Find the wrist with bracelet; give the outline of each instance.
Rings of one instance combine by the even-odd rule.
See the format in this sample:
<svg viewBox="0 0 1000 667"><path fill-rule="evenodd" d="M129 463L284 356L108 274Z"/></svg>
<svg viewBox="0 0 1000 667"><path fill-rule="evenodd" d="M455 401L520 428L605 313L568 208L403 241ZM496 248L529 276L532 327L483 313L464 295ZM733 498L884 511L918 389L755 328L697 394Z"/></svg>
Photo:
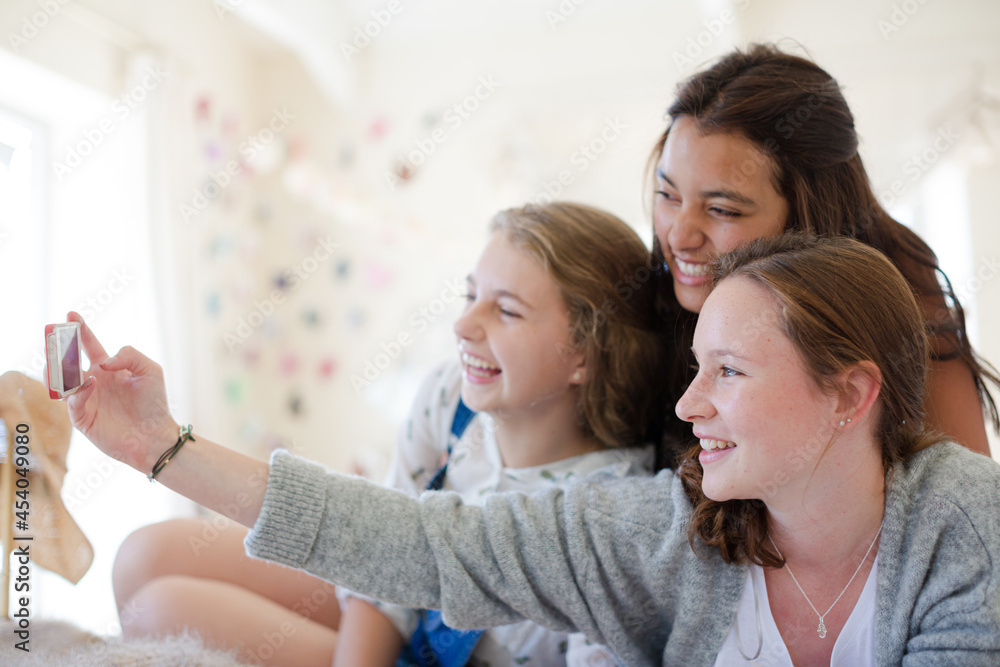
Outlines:
<svg viewBox="0 0 1000 667"><path fill-rule="evenodd" d="M155 463L151 471L147 476L150 482L154 482L156 477L170 462L188 440L196 441L192 434L192 425L179 426L177 442L164 452Z"/></svg>

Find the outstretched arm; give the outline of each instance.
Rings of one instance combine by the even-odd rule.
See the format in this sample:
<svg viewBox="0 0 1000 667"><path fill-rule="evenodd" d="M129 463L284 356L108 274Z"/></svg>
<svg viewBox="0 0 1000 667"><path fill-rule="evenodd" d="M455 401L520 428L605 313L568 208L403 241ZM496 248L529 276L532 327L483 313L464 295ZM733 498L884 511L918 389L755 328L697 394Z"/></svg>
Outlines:
<svg viewBox="0 0 1000 667"><path fill-rule="evenodd" d="M580 630L596 641L609 644L626 664L657 664L670 627L669 600L673 597L672 582L706 575L685 565L690 563L683 512L673 511L678 502L685 503L678 481L664 472L656 479L626 478L599 483L584 482L527 496L514 493L493 494L482 508L465 506L454 493L426 493L420 499L352 477L340 475L279 450L269 465L201 438L185 446L158 478L168 487L253 529L244 541L250 555L299 568L363 594L410 607L441 609L452 627L489 627L528 619L557 630ZM88 328L82 328L83 342L92 362L85 388L69 398L72 423L108 455L148 474L160 454L177 440L177 423L169 416L161 368L128 346L110 359Z"/></svg>

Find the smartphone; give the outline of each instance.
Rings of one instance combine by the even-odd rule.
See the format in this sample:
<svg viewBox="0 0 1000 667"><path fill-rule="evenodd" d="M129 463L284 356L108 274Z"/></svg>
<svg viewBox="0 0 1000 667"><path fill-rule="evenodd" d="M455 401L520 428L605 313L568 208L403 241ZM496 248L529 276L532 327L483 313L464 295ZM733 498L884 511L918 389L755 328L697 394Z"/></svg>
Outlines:
<svg viewBox="0 0 1000 667"><path fill-rule="evenodd" d="M84 381L84 374L81 355L82 347L79 322L60 323L45 326L45 339L47 364L46 375L49 393L51 399L61 399L74 393L80 389Z"/></svg>

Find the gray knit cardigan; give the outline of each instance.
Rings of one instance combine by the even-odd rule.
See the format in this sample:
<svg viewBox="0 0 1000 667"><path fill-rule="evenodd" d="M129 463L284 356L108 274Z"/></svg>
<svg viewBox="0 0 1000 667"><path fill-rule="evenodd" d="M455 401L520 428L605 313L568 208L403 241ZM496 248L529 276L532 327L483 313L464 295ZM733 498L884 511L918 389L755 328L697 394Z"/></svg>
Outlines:
<svg viewBox="0 0 1000 667"><path fill-rule="evenodd" d="M409 607L442 608L446 621L457 627L486 627L528 619L558 630L577 630L610 647L627 666L712 665L734 619L747 567L725 564L717 553L699 544L700 556L688 544L687 529L691 506L676 475L666 470L653 478L595 479L530 495L503 493L492 495L483 507L464 506L453 492L424 493L420 499L355 478L327 472L321 467L280 451L274 454L262 512L245 541L248 554L305 570L356 591ZM923 451L895 469L887 495L877 577L876 656L878 665L1000 666L1000 464L952 443L942 443Z"/></svg>

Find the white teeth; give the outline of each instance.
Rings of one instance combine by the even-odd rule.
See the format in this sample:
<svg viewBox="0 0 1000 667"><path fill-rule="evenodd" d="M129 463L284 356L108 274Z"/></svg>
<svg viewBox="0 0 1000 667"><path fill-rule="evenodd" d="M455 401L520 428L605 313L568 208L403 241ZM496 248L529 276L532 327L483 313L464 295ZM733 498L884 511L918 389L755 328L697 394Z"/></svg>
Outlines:
<svg viewBox="0 0 1000 667"><path fill-rule="evenodd" d="M710 450L731 448L736 446L735 443L728 441L724 441L712 439L700 439L700 445L705 450Z"/></svg>
<svg viewBox="0 0 1000 667"><path fill-rule="evenodd" d="M483 360L463 352L461 352L461 359L466 365L485 370L500 370L499 367L489 364Z"/></svg>
<svg viewBox="0 0 1000 667"><path fill-rule="evenodd" d="M675 257L675 259L679 271L684 274L691 277L698 277L708 275L711 273L711 264L692 264Z"/></svg>

